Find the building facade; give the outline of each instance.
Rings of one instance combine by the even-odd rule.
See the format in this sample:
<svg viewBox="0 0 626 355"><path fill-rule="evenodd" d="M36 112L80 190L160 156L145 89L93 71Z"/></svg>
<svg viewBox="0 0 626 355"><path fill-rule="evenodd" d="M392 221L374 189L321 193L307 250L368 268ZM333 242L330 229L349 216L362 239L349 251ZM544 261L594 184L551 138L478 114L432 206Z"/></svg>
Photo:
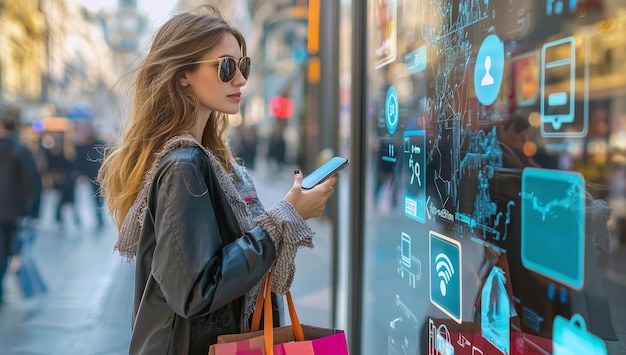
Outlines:
<svg viewBox="0 0 626 355"><path fill-rule="evenodd" d="M41 100L42 90L42 79L45 68L45 50L46 24L44 16L38 7L38 0L15 1L3 0L0 3L0 45L3 49L0 53L0 102L3 114L18 118L22 108L32 107Z"/></svg>

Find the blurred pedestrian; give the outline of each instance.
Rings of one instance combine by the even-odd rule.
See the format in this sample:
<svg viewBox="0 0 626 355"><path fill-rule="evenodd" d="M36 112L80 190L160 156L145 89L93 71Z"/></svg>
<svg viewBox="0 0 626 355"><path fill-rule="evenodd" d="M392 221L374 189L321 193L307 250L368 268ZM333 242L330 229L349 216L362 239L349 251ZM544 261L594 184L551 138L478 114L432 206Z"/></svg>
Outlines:
<svg viewBox="0 0 626 355"><path fill-rule="evenodd" d="M4 277L7 270L10 257L19 253L19 242L17 238L18 225L21 219L30 217L34 218L38 217L39 202L41 193L41 179L36 168L33 157L29 150L15 139L16 122L3 117L0 121L0 303L3 303Z"/></svg>
<svg viewBox="0 0 626 355"><path fill-rule="evenodd" d="M235 146L235 152L237 156L241 159L245 167L249 170L255 170L255 162L256 158L258 141L257 134L254 128L246 125L242 125L239 129L238 136Z"/></svg>
<svg viewBox="0 0 626 355"><path fill-rule="evenodd" d="M227 144L228 114L238 113L242 87L246 84L250 69L250 60L246 55L245 41L240 32L228 25L214 6L205 6L192 13L183 13L173 16L157 31L148 54L136 73L135 104L118 144L105 157L99 178L107 204L120 230L116 250L137 263L130 354L207 354L210 345L215 343L219 334L250 331L250 319L261 282L271 267L273 271L272 291L285 294L293 282L296 252L302 247L312 247L313 232L304 220L320 216L337 180L332 178L310 190L301 189L302 173L294 171L294 182L284 198L266 211L259 200L253 183L245 168L237 164ZM273 295L275 324L282 324L282 298Z"/></svg>
<svg viewBox="0 0 626 355"><path fill-rule="evenodd" d="M56 192L58 196L56 205L54 218L61 229L64 225L63 216L63 212L66 207L71 210L74 218L73 222L78 225L80 221L78 216L78 212L75 207L75 193L76 171L74 165L74 156L67 151L64 146L66 137L56 137L53 145L46 152L47 168L46 173L47 177L46 180L51 181L51 188Z"/></svg>
<svg viewBox="0 0 626 355"><path fill-rule="evenodd" d="M281 121L277 121L273 128L269 139L267 155L268 167L271 174L280 173L286 164L286 142L284 136L284 126Z"/></svg>
<svg viewBox="0 0 626 355"><path fill-rule="evenodd" d="M89 127L84 137L76 142L76 158L75 167L78 178L85 177L91 188L95 208L94 212L96 219L97 227L100 228L104 225L103 212L104 201L100 192L99 186L97 183L97 175L102 163L103 156L104 142L96 137L93 128Z"/></svg>

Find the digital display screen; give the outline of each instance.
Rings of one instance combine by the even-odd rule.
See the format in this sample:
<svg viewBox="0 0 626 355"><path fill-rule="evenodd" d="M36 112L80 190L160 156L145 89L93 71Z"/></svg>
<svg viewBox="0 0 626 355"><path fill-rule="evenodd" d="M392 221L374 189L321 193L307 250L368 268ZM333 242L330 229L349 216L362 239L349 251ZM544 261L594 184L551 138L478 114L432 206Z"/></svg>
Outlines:
<svg viewBox="0 0 626 355"><path fill-rule="evenodd" d="M373 142L366 158L363 316L361 348L364 355L541 354L626 354L626 92L626 3L622 1L546 0L456 0L448 1L396 0L368 0L366 110L367 142Z"/></svg>

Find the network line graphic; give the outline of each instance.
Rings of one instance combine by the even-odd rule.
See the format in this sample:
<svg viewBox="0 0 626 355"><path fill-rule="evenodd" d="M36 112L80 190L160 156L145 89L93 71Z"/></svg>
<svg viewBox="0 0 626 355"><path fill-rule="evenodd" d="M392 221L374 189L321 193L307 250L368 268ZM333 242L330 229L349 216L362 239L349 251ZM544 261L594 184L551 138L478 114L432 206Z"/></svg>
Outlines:
<svg viewBox="0 0 626 355"><path fill-rule="evenodd" d="M476 109L476 99L467 95L471 88L467 78L473 77L474 67L485 63L474 63L477 51L473 47L476 39L469 35L470 27L487 28L491 26L488 22L492 10L489 1L466 0L453 4L449 2L435 2L426 10L426 16L441 18L442 26L435 26L424 38L435 58L429 61L433 79L432 92L426 106L426 116L433 124L435 131L430 137L429 153L427 158L431 168L429 178L431 185L426 207L429 217L436 216L454 224L458 235L465 235L469 232L479 231L483 241L506 241L513 208L517 202L511 200L499 204L491 197L490 188L498 171L503 168L503 158L495 129L484 131L475 127L485 119ZM462 185L466 194L468 185L475 191L475 197L460 196L459 189ZM487 46L486 53L490 54L498 48ZM497 44L502 43L492 34L489 39ZM473 200L470 204L461 205L461 201Z"/></svg>
<svg viewBox="0 0 626 355"><path fill-rule="evenodd" d="M434 2L419 8L417 13L423 17L439 19L440 25L422 31L423 39L429 49L429 68L432 79L429 96L425 106L425 115L434 131L428 138L429 147L427 161L430 167L428 178L431 186L426 207L429 217L436 216L449 222L456 222L456 217L468 217L475 220L474 216L457 215L459 189L461 178L467 171L481 169L479 165L489 164L491 171L480 172L484 187L488 187L488 180L493 177L493 169L502 164L497 152L484 152L487 148L473 147L467 150L468 146L480 144L492 145L493 141L485 141L484 132L474 132L478 123L483 119L476 109L476 99L467 95L471 90L470 78L475 66L473 62L476 55L468 28L477 26L487 28L488 24L481 23L491 17L490 0L464 0L456 3L448 2ZM481 200L477 205L480 222L476 222L472 228L490 224L482 216L498 215L499 211L493 211L493 204L489 204L488 190L483 189L477 198ZM501 215L505 220L505 211ZM495 162L489 160L495 157ZM465 224L473 222L468 220Z"/></svg>
<svg viewBox="0 0 626 355"><path fill-rule="evenodd" d="M500 210L497 203L492 198L490 192L490 185L497 173L503 166L503 158L495 127L487 132L480 130L471 135L469 145L466 153L460 164L459 170L455 172L455 180L467 187L469 182L475 181L476 194L473 205L473 211L464 211L461 205L461 198L457 198L455 219L459 222L461 233L464 226L472 230L478 229L482 231L483 241L491 238L496 241L503 241L507 239L508 228L511 218L511 208L516 205L514 200L507 201L505 206L506 210Z"/></svg>
<svg viewBox="0 0 626 355"><path fill-rule="evenodd" d="M578 186L574 185L570 185L567 189L565 193L566 196L560 199L551 200L546 203L542 203L540 199L534 192L524 192L523 197L524 199L529 201L532 209L541 215L542 221L546 221L546 217L550 215L554 218L558 218L558 210L570 210L574 211L577 209L580 202L580 190Z"/></svg>
<svg viewBox="0 0 626 355"><path fill-rule="evenodd" d="M450 25L445 27L441 37L452 35L458 32L462 32L465 28L481 21L488 17L488 0L467 0L463 1L460 1L456 10L454 9L452 5L444 5L440 7L446 7L446 19L444 23ZM456 13L457 18L453 18Z"/></svg>

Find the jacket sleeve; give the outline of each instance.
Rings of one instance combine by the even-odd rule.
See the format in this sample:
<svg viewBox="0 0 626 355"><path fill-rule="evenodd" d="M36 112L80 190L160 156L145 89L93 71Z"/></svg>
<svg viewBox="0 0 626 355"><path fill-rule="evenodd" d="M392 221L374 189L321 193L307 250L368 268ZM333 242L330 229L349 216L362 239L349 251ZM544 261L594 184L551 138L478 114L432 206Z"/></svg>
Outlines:
<svg viewBox="0 0 626 355"><path fill-rule="evenodd" d="M256 227L227 244L223 245L215 209L215 196L209 188L197 163L178 159L161 168L155 180L156 205L154 219L156 245L152 261L152 275L158 283L169 306L181 317L190 318L211 312L242 296L264 276L274 261L276 254L274 245L269 235L261 227Z"/></svg>
<svg viewBox="0 0 626 355"><path fill-rule="evenodd" d="M284 295L290 289L294 279L296 270L296 263L295 261L297 253L302 247L314 248L313 239L314 233L308 225L290 203L282 200L273 205L269 210L258 218L257 223L271 236L275 243L277 256L273 266L273 272L272 291L279 294Z"/></svg>
<svg viewBox="0 0 626 355"><path fill-rule="evenodd" d="M273 267L272 291L279 294L284 294L290 289L293 282L296 270L296 265L295 261L297 253L301 248L313 248L313 231L291 204L284 200L279 201L273 205L266 211L258 198L254 182L245 169L236 165L234 169L239 169L237 173L244 182L243 184L250 189L243 194L252 197L248 203L248 208L254 217L256 224L262 227L271 237L274 241L277 255Z"/></svg>

